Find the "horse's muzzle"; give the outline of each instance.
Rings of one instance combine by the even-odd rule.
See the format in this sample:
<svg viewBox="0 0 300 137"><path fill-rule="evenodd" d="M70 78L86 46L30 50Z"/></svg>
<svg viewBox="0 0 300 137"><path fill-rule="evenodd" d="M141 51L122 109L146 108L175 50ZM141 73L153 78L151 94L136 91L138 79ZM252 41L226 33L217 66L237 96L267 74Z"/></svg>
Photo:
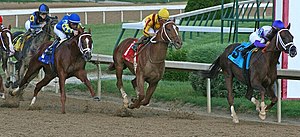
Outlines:
<svg viewBox="0 0 300 137"><path fill-rule="evenodd" d="M86 61L90 61L92 57L92 56L91 52L86 52L83 56L84 60Z"/></svg>
<svg viewBox="0 0 300 137"><path fill-rule="evenodd" d="M294 45L289 48L289 53L290 57L295 57L297 54L297 50L296 45L295 47Z"/></svg>

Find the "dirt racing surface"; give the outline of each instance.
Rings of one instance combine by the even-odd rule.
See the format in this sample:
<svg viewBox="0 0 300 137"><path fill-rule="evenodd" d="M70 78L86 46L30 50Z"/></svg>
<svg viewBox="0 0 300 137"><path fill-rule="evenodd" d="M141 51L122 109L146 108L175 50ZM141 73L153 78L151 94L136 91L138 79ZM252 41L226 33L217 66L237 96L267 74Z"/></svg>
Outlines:
<svg viewBox="0 0 300 137"><path fill-rule="evenodd" d="M21 101L19 108L10 108L0 107L0 121L1 125L0 132L0 136L4 136L8 137L13 136L63 136L65 137L84 136L151 136L155 137L162 136L192 136L197 137L210 136L252 136L270 136L274 137L291 136L300 136L300 126L284 124L277 124L265 122L253 122L240 120L239 124L232 123L231 119L199 114L194 112L188 112L177 109L162 109L158 107L143 107L133 110L123 109L121 102L121 98L113 99L109 97L103 97L101 101L95 101L86 97L79 98L67 94L66 114L61 114L61 110L60 98L58 94L46 92L40 92L34 107L29 107L32 95L32 91L26 91L24 98L25 101ZM0 105L6 104L7 101L1 99Z"/></svg>

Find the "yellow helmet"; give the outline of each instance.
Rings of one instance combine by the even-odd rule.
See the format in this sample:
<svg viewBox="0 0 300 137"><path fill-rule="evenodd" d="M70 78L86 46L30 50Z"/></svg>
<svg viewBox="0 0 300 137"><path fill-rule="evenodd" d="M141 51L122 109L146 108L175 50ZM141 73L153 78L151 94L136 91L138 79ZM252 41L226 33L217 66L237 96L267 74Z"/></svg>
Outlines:
<svg viewBox="0 0 300 137"><path fill-rule="evenodd" d="M169 13L167 9L166 8L162 8L158 13L158 16L163 19L168 20L169 18Z"/></svg>

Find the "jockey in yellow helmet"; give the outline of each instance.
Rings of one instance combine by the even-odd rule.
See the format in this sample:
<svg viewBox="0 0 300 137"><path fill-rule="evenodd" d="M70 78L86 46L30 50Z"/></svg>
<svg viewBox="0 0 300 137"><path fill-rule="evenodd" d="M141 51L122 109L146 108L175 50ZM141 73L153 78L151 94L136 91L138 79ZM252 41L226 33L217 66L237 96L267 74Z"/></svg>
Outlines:
<svg viewBox="0 0 300 137"><path fill-rule="evenodd" d="M154 13L147 16L143 21L144 24L143 35L138 41L138 42L135 43L133 47L132 47L134 51L136 51L139 44L148 42L150 39L150 38L154 36L156 31L159 30L162 25L168 20L169 20L169 13L167 9L166 8L161 8L157 14Z"/></svg>

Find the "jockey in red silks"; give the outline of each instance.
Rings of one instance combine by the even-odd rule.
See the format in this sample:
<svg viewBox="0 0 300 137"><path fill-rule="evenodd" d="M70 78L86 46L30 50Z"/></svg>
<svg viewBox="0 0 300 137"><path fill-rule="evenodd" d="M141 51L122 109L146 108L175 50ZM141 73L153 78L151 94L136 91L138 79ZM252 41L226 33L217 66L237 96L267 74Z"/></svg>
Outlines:
<svg viewBox="0 0 300 137"><path fill-rule="evenodd" d="M67 38L71 38L69 37L78 35L78 33L77 29L83 26L81 25L80 20L80 16L78 14L74 13L73 13L69 15L65 15L54 27L54 32L57 36L57 38L52 44L52 45L47 48L46 52L47 54L51 54L52 53L52 49L54 45L57 46L59 44L60 40L66 39Z"/></svg>
<svg viewBox="0 0 300 137"><path fill-rule="evenodd" d="M267 42L268 42L275 36L276 32L277 32L282 29L285 28L283 22L279 20L275 20L272 24L272 26L264 26L260 28L254 32L251 33L249 37L249 41L250 41L252 45L242 51L242 54L245 55L247 51L251 50L251 49L256 47L259 48L263 48L267 46Z"/></svg>
<svg viewBox="0 0 300 137"><path fill-rule="evenodd" d="M169 13L167 9L166 8L162 8L158 13L158 14L153 13L153 14L148 15L142 22L144 23L143 35L140 39L139 37L138 43L137 41L132 48L135 52L136 51L139 44L144 43L144 44L148 42L150 39L150 38L154 36L157 30L161 28L162 24L164 24L168 19L169 21Z"/></svg>
<svg viewBox="0 0 300 137"><path fill-rule="evenodd" d="M13 44L9 44L9 56L13 56L15 52ZM4 17L0 16L0 29L3 29L1 30L5 29L5 27L3 23L3 18ZM2 39L1 34L0 36L1 38L0 39ZM10 37L12 37L11 35ZM11 43L11 42L10 41L10 43ZM3 42L3 44L4 44L4 43Z"/></svg>

